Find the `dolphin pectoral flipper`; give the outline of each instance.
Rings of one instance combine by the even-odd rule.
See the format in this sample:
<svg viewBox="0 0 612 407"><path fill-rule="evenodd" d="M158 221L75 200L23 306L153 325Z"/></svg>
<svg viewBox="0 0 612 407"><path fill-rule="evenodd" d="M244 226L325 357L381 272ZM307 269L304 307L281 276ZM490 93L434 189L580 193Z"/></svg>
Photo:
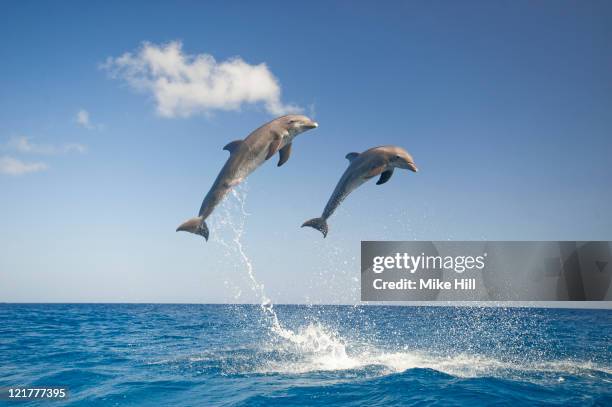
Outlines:
<svg viewBox="0 0 612 407"><path fill-rule="evenodd" d="M354 159L358 157L360 153L355 152L351 152L346 155L345 158L349 160L349 162L353 161Z"/></svg>
<svg viewBox="0 0 612 407"><path fill-rule="evenodd" d="M385 183L390 179L393 174L393 168L390 169L383 172L382 173L379 179L376 183L378 185L384 184Z"/></svg>
<svg viewBox="0 0 612 407"><path fill-rule="evenodd" d="M278 152L282 141L282 135L278 134L279 133L274 133L274 137L269 146L269 149L265 159L266 160L270 159L272 156Z"/></svg>
<svg viewBox="0 0 612 407"><path fill-rule="evenodd" d="M279 160L277 166L282 166L289 159L291 151L292 143L289 143L279 150Z"/></svg>
<svg viewBox="0 0 612 407"><path fill-rule="evenodd" d="M223 150L226 150L230 152L231 155L243 142L243 140L236 140L229 143L223 147Z"/></svg>

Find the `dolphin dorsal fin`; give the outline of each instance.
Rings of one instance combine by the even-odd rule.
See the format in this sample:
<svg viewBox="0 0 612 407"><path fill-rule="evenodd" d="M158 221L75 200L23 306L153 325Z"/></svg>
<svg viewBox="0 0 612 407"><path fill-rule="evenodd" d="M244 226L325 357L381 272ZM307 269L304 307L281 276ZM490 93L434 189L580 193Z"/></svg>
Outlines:
<svg viewBox="0 0 612 407"><path fill-rule="evenodd" d="M348 153L345 157L347 159L351 162L361 154L356 152L350 152L352 153Z"/></svg>
<svg viewBox="0 0 612 407"><path fill-rule="evenodd" d="M231 155L240 145L243 141L244 140L236 140L229 143L223 147L223 150L226 150L230 152Z"/></svg>

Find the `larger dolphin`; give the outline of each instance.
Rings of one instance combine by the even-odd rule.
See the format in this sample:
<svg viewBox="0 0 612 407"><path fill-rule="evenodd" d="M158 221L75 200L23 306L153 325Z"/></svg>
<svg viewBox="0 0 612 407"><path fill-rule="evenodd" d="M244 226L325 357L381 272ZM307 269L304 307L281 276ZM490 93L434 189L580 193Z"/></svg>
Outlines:
<svg viewBox="0 0 612 407"><path fill-rule="evenodd" d="M233 187L241 182L258 167L279 151L278 167L282 165L289 159L293 139L302 132L318 127L317 123L303 115L286 115L273 120L255 130L243 140L237 140L229 143L223 149L230 152L230 156L221 170L211 188L203 200L198 216L188 220L178 227L176 231L185 231L200 235L208 241L209 233L205 220Z"/></svg>
<svg viewBox="0 0 612 407"><path fill-rule="evenodd" d="M325 207L321 217L311 219L305 222L302 227L307 226L312 227L318 230L326 237L328 232L328 227L327 220L334 212L341 203L351 192L364 183L375 176L380 175L377 185L381 185L388 181L391 177L395 168L407 169L417 173L418 170L411 155L402 148L395 146L381 146L372 148L361 153L352 152L346 155L350 163L335 188Z"/></svg>

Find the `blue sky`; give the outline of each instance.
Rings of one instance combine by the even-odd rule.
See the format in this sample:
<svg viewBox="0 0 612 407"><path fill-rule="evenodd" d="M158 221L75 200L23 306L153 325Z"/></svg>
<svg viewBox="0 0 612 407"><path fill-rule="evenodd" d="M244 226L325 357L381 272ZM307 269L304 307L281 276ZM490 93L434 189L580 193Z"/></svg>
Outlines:
<svg viewBox="0 0 612 407"><path fill-rule="evenodd" d="M238 56L249 67L265 64L267 73L278 82L282 106L296 104L320 123L320 127L297 138L290 161L281 168L268 162L248 179L244 244L257 276L272 299L278 302L349 302L358 298L359 241L379 239L611 240L612 67L612 5L606 1L424 2L390 2L383 7L365 2L48 2L6 1L0 7L0 189L0 301L254 302L243 266L232 251L217 242L205 243L196 236L173 232L178 224L197 213L202 199L226 159L225 143L245 136L274 115L266 105L275 89L250 103L226 104L196 103L194 111L176 105L171 114L160 114L158 95L149 87L135 88L125 72L107 68L128 52L137 64L145 42L159 50L173 41L182 44L181 54L189 65L198 54L212 55L219 65ZM298 228L304 220L318 216L346 165L344 154L383 144L398 144L413 153L420 173L397 172L387 185L369 183L353 193L329 222L331 231L324 241L317 231Z"/></svg>

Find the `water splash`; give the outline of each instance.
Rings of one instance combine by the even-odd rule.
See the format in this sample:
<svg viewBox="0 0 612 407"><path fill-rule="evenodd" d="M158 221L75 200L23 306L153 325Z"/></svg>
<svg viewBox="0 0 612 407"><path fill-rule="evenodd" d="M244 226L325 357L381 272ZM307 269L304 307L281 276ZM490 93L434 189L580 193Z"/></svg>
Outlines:
<svg viewBox="0 0 612 407"><path fill-rule="evenodd" d="M234 367L240 372L299 374L313 372L348 371L352 370L373 371L376 375L397 373L416 368L431 369L458 377L476 377L489 376L522 378L525 374L539 373L555 375L555 381L567 374L589 375L594 371L602 371L609 375L610 371L591 363L574 361L570 359L558 361L546 361L545 355L524 361L508 360L491 355L480 355L478 349L472 349L469 340L450 353L439 352L403 347L389 339L387 347L377 346L360 333L343 337L336 330L324 325L316 315L310 315L308 324L290 328L282 324L272 301L266 292L264 284L257 279L253 263L247 253L244 243L246 221L249 215L246 209L247 186L243 184L232 191L231 195L218 210L217 215L211 222L212 240L226 248L232 264L244 271L251 290L257 299L266 329L279 340L259 344L261 354L254 355L252 365L245 367L243 362L236 362ZM469 331L454 331L452 325L438 327L439 335L455 338L470 337ZM470 314L470 323L465 326L488 326L487 321L474 321L475 316ZM494 336L486 342L493 343L500 349L507 347L508 343L496 343ZM504 321L512 326L504 327L511 330L514 319L506 317ZM376 321L369 321L370 328L377 332ZM487 336L488 331L475 331L480 336ZM436 339L436 330L430 333L430 340ZM485 319L487 312L480 316Z"/></svg>
<svg viewBox="0 0 612 407"><path fill-rule="evenodd" d="M322 370L350 369L361 364L358 360L349 356L347 352L348 342L332 329L321 324L316 318L305 326L290 329L282 325L271 298L266 293L264 284L259 281L256 276L253 263L248 255L244 245L245 225L249 214L246 210L246 200L248 188L247 183L243 183L231 191L231 195L226 200L211 223L211 233L213 241L223 245L232 256L231 260L234 264L237 256L246 272L251 290L259 302L264 322L271 333L285 342L276 345L302 360L310 360L309 365Z"/></svg>
<svg viewBox="0 0 612 407"><path fill-rule="evenodd" d="M590 376L597 373L612 374L611 370L607 367L591 362L569 360L549 361L508 361L497 358L465 353L459 353L452 355L445 355L422 351L409 350L383 351L373 348L369 348L348 356L343 348L341 352L323 352L315 353L298 361L290 360L271 361L257 368L257 373L264 373L301 374L324 371L328 372L353 370L370 371L376 376L400 373L413 369L429 369L460 378L491 377L510 378L521 380L534 374L552 375L557 380L564 375L573 376Z"/></svg>
<svg viewBox="0 0 612 407"><path fill-rule="evenodd" d="M234 249L238 254L244 266L253 292L260 303L260 307L265 318L270 324L270 331L282 338L290 341L299 345L304 343L303 338L294 332L282 326L273 305L272 301L266 293L264 285L256 278L252 261L246 253L243 242L246 221L249 215L245 206L248 189L246 182L231 190L231 199L226 199L221 209L221 216L215 219L215 223L212 223L213 241L220 244L229 250ZM229 230L229 238L224 238L223 229Z"/></svg>

